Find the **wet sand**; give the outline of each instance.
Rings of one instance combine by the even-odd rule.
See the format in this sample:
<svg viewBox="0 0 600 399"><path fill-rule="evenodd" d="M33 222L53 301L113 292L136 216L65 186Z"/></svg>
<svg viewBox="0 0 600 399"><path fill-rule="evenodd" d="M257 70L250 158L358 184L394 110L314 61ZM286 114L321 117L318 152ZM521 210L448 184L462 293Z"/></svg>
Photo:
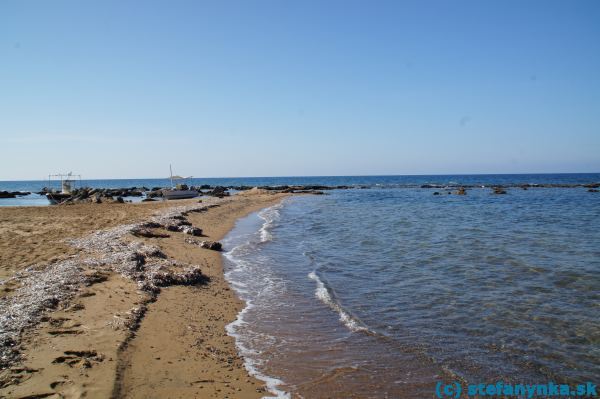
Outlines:
<svg viewBox="0 0 600 399"><path fill-rule="evenodd" d="M163 278L160 289L143 290L141 282L131 278L121 269L108 266L92 270L85 257L94 257L93 253L76 248L64 239L86 237L96 231L144 221L157 212L168 212L170 207L186 205L190 208L202 206L197 200L135 204L94 204L63 207L0 208L0 267L3 296L0 301L8 301L20 295L26 276L32 269L40 273L65 259L81 262L82 283L69 296L44 312L39 322L22 332L17 347L21 357L0 371L0 397L18 398L29 397L105 397L158 398L199 397L260 398L264 393L263 383L249 376L237 354L234 340L225 333L225 326L234 320L242 305L224 279L220 252L202 248L185 240L220 240L233 226L238 218L280 201L283 194L259 194L207 200L203 203L218 206L184 213L186 221L203 230L203 237L192 237L181 232L155 228L149 230L168 237L158 238L134 237L129 230L119 239L136 248L159 248L158 255L148 255L145 263L158 262L159 267L151 273ZM163 283L177 277L185 265L197 265L204 276L198 284ZM36 268L24 270L34 263Z"/></svg>

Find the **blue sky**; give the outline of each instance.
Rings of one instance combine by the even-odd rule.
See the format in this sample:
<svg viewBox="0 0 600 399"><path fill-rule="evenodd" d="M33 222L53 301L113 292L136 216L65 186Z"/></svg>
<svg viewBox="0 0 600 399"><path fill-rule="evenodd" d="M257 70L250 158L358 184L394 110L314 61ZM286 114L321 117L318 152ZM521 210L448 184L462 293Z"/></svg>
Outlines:
<svg viewBox="0 0 600 399"><path fill-rule="evenodd" d="M174 1L1 1L0 9L0 179L43 179L46 174L72 170L88 178L164 177L167 173L171 162L177 173L202 177L316 175L557 172L600 172L600 2L596 1Z"/></svg>

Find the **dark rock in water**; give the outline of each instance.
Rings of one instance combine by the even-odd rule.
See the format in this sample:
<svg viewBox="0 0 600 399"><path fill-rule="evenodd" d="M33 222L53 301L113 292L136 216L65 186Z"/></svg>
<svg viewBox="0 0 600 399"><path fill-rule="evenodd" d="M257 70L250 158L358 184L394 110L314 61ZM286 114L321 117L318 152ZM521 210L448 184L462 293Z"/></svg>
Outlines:
<svg viewBox="0 0 600 399"><path fill-rule="evenodd" d="M585 184L582 186L586 188L595 189L600 188L600 183L592 183L590 184Z"/></svg>
<svg viewBox="0 0 600 399"><path fill-rule="evenodd" d="M249 190L253 188L252 186L231 186L227 188L233 189L239 191L245 191ZM204 186L200 187L203 188L204 188ZM210 185L209 187L206 188L210 188Z"/></svg>
<svg viewBox="0 0 600 399"><path fill-rule="evenodd" d="M115 202L120 203L124 203L124 199L120 196L118 196L115 200Z"/></svg>
<svg viewBox="0 0 600 399"><path fill-rule="evenodd" d="M492 187L493 191L494 194L499 195L507 194L507 191L502 188L504 187L497 186L496 187Z"/></svg>
<svg viewBox="0 0 600 399"><path fill-rule="evenodd" d="M460 187L456 193L458 195L466 195L467 193L464 187Z"/></svg>
<svg viewBox="0 0 600 399"><path fill-rule="evenodd" d="M419 187L421 188L439 188L438 186L429 184L424 184Z"/></svg>
<svg viewBox="0 0 600 399"><path fill-rule="evenodd" d="M291 191L293 192L301 194L305 194L320 195L324 195L326 194L322 191L318 190L301 190L297 191Z"/></svg>
<svg viewBox="0 0 600 399"><path fill-rule="evenodd" d="M11 192L4 191L0 191L0 198L15 198L16 196L17 195Z"/></svg>
<svg viewBox="0 0 600 399"><path fill-rule="evenodd" d="M145 190L148 191L162 191L163 188L159 187L154 187L150 190Z"/></svg>
<svg viewBox="0 0 600 399"><path fill-rule="evenodd" d="M205 184L206 185L202 185L201 184L200 189L206 190L211 189L213 188L209 185Z"/></svg>
<svg viewBox="0 0 600 399"><path fill-rule="evenodd" d="M217 251L221 251L222 247L222 245L220 242L214 241L201 241L199 245L203 248L204 248Z"/></svg>
<svg viewBox="0 0 600 399"><path fill-rule="evenodd" d="M158 200L151 198L150 198L146 198L141 201L143 202L153 202Z"/></svg>
<svg viewBox="0 0 600 399"><path fill-rule="evenodd" d="M600 192L600 190L592 188L591 188L586 191L590 192Z"/></svg>
<svg viewBox="0 0 600 399"><path fill-rule="evenodd" d="M432 194L434 195L440 195L440 192L437 192L437 191Z"/></svg>

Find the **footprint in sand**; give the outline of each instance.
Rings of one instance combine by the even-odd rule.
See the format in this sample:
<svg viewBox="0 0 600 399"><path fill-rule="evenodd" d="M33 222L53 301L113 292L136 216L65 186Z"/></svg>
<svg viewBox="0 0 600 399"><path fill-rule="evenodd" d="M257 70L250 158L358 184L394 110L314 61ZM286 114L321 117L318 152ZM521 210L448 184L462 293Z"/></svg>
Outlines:
<svg viewBox="0 0 600 399"><path fill-rule="evenodd" d="M64 356L60 356L54 359L52 363L59 364L63 363L68 365L70 367L91 368L93 364L101 362L104 360L104 356L102 354L98 354L95 350L90 350L76 351L70 350L64 352Z"/></svg>

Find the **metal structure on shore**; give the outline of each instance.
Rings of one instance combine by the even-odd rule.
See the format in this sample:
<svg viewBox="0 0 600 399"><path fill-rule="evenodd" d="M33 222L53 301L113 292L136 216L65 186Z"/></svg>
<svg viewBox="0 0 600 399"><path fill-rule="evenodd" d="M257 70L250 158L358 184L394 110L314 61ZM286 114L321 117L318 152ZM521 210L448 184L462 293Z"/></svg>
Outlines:
<svg viewBox="0 0 600 399"><path fill-rule="evenodd" d="M72 192L78 180L80 187L81 185L81 175L70 172L65 174L48 174L49 187L48 188L49 190L46 194L47 199L53 204L59 204L72 196ZM51 189L53 179L57 180L60 179L60 191L56 191Z"/></svg>

